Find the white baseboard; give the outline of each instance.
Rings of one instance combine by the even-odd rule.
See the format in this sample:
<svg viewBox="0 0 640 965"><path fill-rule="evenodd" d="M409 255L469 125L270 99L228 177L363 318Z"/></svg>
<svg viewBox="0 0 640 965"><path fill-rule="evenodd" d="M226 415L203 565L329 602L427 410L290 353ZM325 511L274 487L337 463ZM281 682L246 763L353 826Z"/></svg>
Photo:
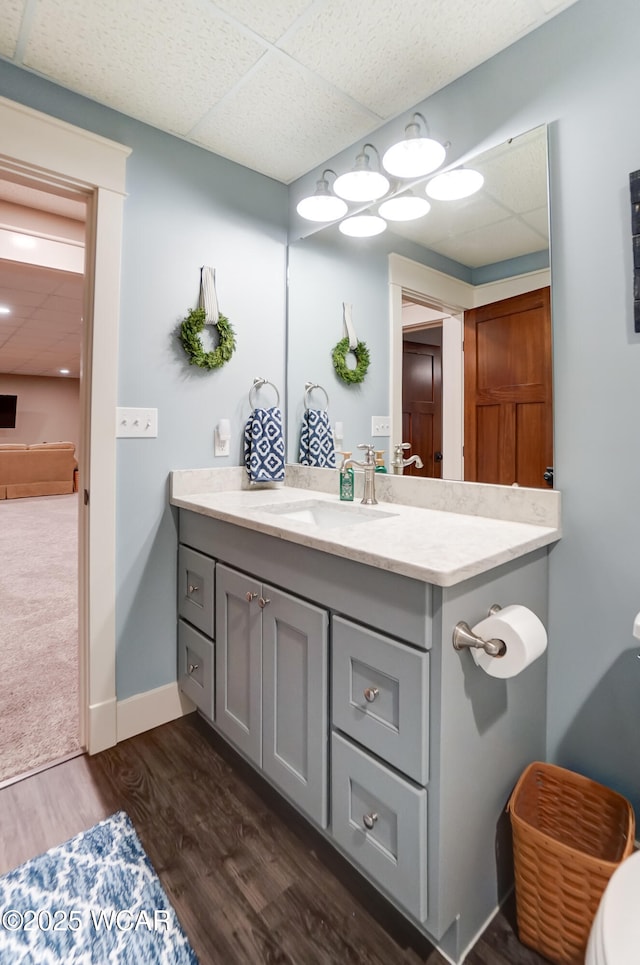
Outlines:
<svg viewBox="0 0 640 965"><path fill-rule="evenodd" d="M89 754L94 754L113 746L116 742L116 727L117 707L115 697L111 699L98 704L89 705L88 711L87 748Z"/></svg>
<svg viewBox="0 0 640 965"><path fill-rule="evenodd" d="M119 742L180 717L195 710L195 704L180 691L177 682L169 684L117 702L117 741Z"/></svg>

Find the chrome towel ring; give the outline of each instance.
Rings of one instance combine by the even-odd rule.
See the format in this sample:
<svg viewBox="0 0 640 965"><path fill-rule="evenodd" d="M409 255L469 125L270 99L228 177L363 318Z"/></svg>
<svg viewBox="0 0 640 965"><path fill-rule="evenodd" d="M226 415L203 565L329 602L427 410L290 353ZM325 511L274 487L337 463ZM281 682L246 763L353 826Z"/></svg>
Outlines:
<svg viewBox="0 0 640 965"><path fill-rule="evenodd" d="M255 408L255 402L251 394L257 392L262 386L267 385L272 387L276 394L276 401L275 405L279 407L280 399L278 389L273 383L266 379L258 377L254 379L253 384L249 392L249 403L252 410Z"/></svg>
<svg viewBox="0 0 640 965"><path fill-rule="evenodd" d="M324 411L328 411L329 403L329 399L327 391L319 384L308 381L305 383L304 404L305 410L309 410L308 398L313 391L317 389L324 393L326 400L326 402Z"/></svg>

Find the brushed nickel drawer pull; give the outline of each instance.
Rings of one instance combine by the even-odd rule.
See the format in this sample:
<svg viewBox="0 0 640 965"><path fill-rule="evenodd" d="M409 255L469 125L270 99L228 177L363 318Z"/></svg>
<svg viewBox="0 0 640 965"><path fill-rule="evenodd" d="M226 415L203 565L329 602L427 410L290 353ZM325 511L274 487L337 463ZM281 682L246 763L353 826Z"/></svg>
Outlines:
<svg viewBox="0 0 640 965"><path fill-rule="evenodd" d="M199 591L200 587L198 585L190 584L188 586L188 590L189 594L192 594Z"/></svg>
<svg viewBox="0 0 640 965"><path fill-rule="evenodd" d="M378 819L377 813L373 812L372 813L363 815L363 822L365 826L370 831L374 826Z"/></svg>
<svg viewBox="0 0 640 965"><path fill-rule="evenodd" d="M255 592L249 591L247 591L245 595L246 600L250 603L254 599L259 595Z"/></svg>
<svg viewBox="0 0 640 965"><path fill-rule="evenodd" d="M366 700L371 703L376 699L379 694L379 689L374 687L369 687L364 690L364 695Z"/></svg>
<svg viewBox="0 0 640 965"><path fill-rule="evenodd" d="M259 605L261 609L263 609L271 602L270 599L266 598L260 597L259 601Z"/></svg>
<svg viewBox="0 0 640 965"><path fill-rule="evenodd" d="M188 668L189 674L193 674L195 671L199 669L199 665L197 664L190 663Z"/></svg>

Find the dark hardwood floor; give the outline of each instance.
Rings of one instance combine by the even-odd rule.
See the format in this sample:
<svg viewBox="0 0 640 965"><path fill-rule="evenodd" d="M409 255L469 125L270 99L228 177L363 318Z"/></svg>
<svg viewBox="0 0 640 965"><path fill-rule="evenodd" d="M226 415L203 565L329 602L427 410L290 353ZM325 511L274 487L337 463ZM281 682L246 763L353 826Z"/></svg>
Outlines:
<svg viewBox="0 0 640 965"><path fill-rule="evenodd" d="M445 959L288 805L194 714L124 742L96 756L75 758L0 790L0 874L62 842L119 809L127 811L202 965L339 965L445 965ZM497 916L466 959L467 965L544 965L546 960L517 942L512 903Z"/></svg>

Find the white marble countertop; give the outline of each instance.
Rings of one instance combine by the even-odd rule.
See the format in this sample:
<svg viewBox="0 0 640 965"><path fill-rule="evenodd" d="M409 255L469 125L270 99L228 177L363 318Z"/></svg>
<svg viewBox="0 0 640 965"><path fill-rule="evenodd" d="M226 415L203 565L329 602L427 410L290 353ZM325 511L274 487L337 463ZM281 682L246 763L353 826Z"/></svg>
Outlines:
<svg viewBox="0 0 640 965"><path fill-rule="evenodd" d="M406 505L395 502L380 502L375 506L362 507L358 499L351 503L343 503L335 494L287 485L275 488L255 489L218 488L204 492L185 492L172 485L172 505L325 552L441 586L450 586L552 543L561 538L559 526L501 519ZM345 515L345 522L319 527L313 523L290 518L273 511L286 505L320 503ZM369 517L366 522L355 522L363 509Z"/></svg>

